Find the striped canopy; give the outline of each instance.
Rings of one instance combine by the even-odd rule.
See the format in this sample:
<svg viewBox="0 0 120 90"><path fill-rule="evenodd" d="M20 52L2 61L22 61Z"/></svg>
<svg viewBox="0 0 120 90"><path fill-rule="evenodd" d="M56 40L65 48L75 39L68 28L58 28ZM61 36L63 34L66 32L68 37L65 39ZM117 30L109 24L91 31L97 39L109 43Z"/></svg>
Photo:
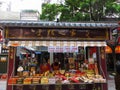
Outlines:
<svg viewBox="0 0 120 90"><path fill-rule="evenodd" d="M106 46L106 42L104 41L9 41L8 45L11 46L62 46L60 47L65 46L100 46L98 47L102 46Z"/></svg>

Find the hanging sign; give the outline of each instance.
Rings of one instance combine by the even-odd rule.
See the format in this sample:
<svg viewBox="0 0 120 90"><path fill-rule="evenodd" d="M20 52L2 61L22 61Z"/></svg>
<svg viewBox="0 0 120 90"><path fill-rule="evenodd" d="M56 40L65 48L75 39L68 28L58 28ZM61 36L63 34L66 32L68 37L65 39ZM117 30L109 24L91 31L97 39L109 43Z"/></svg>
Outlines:
<svg viewBox="0 0 120 90"><path fill-rule="evenodd" d="M78 52L78 47L74 46L66 46L62 47L58 46L49 46L48 48L48 52Z"/></svg>

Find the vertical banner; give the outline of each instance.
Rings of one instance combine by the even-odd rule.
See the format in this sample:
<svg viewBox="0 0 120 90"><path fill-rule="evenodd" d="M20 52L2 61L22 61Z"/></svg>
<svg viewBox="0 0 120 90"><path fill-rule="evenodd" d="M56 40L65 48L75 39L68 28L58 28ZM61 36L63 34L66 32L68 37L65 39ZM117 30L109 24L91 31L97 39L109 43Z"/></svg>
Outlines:
<svg viewBox="0 0 120 90"><path fill-rule="evenodd" d="M107 78L107 69L106 64L107 66L106 61L106 59L105 54L106 56L105 51L105 47L100 47L99 49L99 53L100 61L99 59L100 63L99 66L100 64L100 70L102 75L106 80ZM107 84L102 84L102 90L108 90L108 88Z"/></svg>
<svg viewBox="0 0 120 90"><path fill-rule="evenodd" d="M12 90L12 85L8 85L9 83L9 81L10 77L14 74L14 70L15 56L15 47L9 47L9 51L8 64L8 70L7 75L8 73L7 82L7 89L5 90Z"/></svg>

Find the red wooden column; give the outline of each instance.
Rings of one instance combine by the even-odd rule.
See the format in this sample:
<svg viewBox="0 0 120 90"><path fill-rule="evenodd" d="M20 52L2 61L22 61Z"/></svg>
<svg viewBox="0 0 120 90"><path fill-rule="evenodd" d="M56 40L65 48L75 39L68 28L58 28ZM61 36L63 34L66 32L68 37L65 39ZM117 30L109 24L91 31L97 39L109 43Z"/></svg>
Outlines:
<svg viewBox="0 0 120 90"><path fill-rule="evenodd" d="M15 57L15 49L16 51L15 47L11 47L10 45L9 50L8 63L8 70L7 75L8 73L7 82L7 89L5 90L12 90L12 85L8 85L9 83L8 82L10 78L11 77L12 77L14 73L14 69Z"/></svg>
<svg viewBox="0 0 120 90"><path fill-rule="evenodd" d="M99 49L98 47L99 57L99 66L101 75L104 76L105 79L107 80L108 79L107 70L106 57L105 51L105 47L100 47ZM102 84L102 90L108 90L108 84L106 83L104 84Z"/></svg>

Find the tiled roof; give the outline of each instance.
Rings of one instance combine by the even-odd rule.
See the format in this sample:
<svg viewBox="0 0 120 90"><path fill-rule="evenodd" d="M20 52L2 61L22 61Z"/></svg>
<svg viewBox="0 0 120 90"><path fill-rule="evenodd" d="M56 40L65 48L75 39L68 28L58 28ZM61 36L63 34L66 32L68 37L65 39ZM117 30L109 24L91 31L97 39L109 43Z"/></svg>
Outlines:
<svg viewBox="0 0 120 90"><path fill-rule="evenodd" d="M0 20L0 25L4 26L8 26L23 27L47 27L45 28L49 27L48 28L52 27L51 28L53 27L56 28L54 27L58 28L56 27L61 28L59 27L64 28L103 28L108 27L109 28L118 26L118 23L116 22L62 22L48 21L34 21L20 20Z"/></svg>

